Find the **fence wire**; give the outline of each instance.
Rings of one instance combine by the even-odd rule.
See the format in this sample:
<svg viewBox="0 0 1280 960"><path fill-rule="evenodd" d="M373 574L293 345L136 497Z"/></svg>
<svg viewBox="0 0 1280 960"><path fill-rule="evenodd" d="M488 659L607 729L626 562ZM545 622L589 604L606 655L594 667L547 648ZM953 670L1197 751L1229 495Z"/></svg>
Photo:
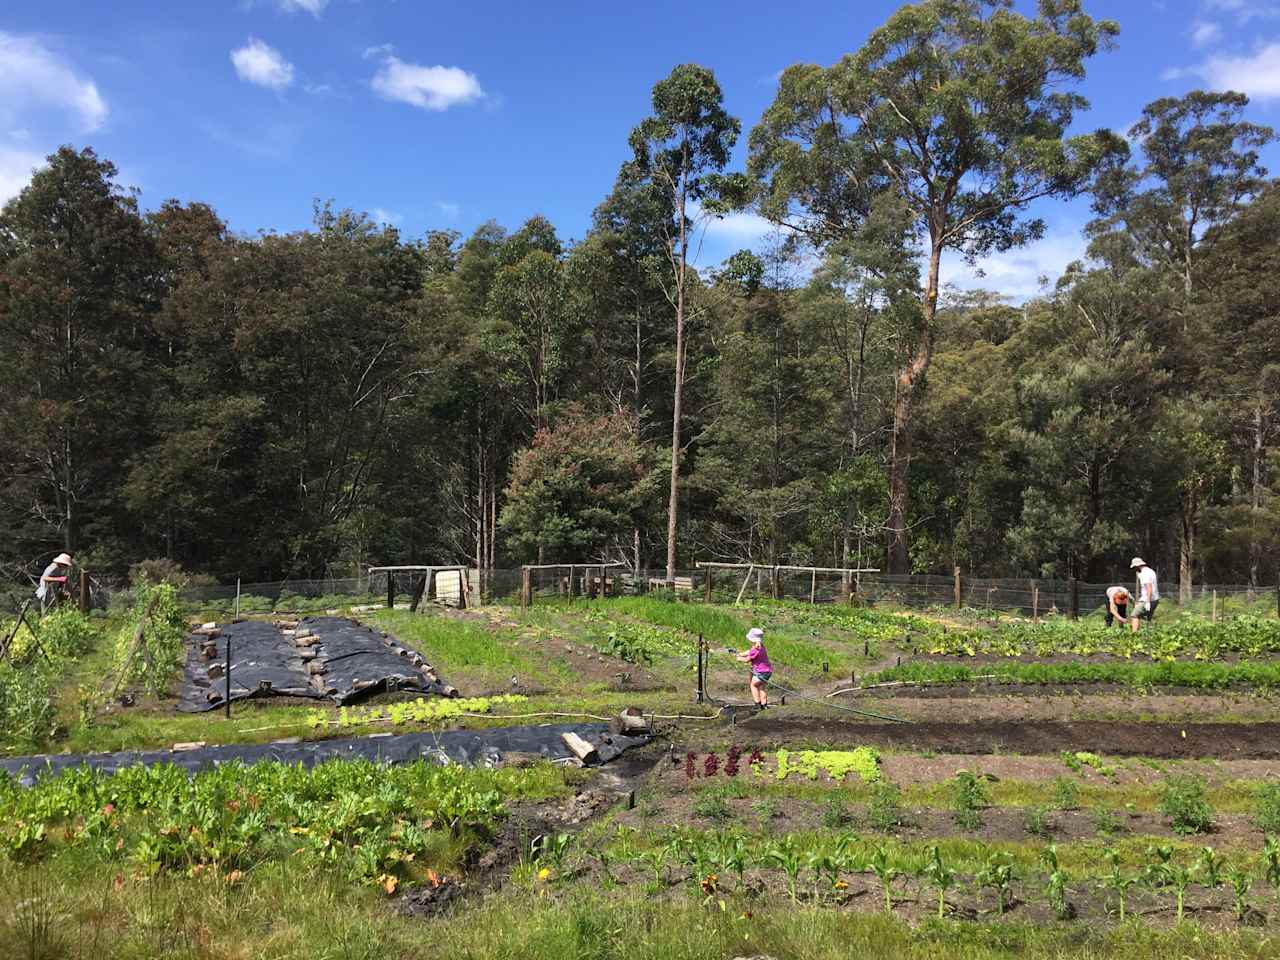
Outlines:
<svg viewBox="0 0 1280 960"><path fill-rule="evenodd" d="M570 597L655 595L677 600L720 603L779 599L820 604L883 604L914 608L962 608L1028 617L1071 613L1072 581L1048 578L960 578L958 605L954 575L899 575L790 570L702 568L678 570L670 582L663 567L638 570L596 565L529 570L531 602ZM316 613L362 606L386 606L389 594L396 607L408 607L424 576L420 571L393 571L351 578L291 579L237 584L191 585L179 589L179 598L186 612L214 618L233 615L238 609L241 614ZM1197 584L1185 594L1176 581L1160 583L1162 608L1210 617L1277 616L1280 611L1280 586L1252 586L1245 584ZM451 571L437 571L430 601L451 605L487 603L521 604L524 573L520 567L486 570L469 569L465 585ZM119 610L131 607L135 592L126 585L91 576L89 601L92 608ZM1080 616L1105 610L1107 584L1081 582L1076 585ZM15 610L29 593L16 585L7 590L5 606Z"/></svg>

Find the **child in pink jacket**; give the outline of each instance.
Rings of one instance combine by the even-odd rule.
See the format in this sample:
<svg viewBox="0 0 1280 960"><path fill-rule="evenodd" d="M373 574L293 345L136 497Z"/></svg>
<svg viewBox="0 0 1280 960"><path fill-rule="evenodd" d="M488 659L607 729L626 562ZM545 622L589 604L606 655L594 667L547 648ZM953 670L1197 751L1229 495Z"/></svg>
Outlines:
<svg viewBox="0 0 1280 960"><path fill-rule="evenodd" d="M759 628L752 628L747 635L750 646L747 651L737 654L737 660L750 664L751 673L750 686L753 701L761 710L768 706L767 684L772 674L772 666L763 643L763 630Z"/></svg>

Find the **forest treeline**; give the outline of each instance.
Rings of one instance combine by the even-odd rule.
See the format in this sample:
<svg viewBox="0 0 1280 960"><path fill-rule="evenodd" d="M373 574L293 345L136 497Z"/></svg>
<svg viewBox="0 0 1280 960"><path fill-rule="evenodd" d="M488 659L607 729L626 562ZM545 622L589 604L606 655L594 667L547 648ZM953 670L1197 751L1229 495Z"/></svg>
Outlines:
<svg viewBox="0 0 1280 960"><path fill-rule="evenodd" d="M616 182L579 241L560 237L547 219L411 237L333 202L317 203L311 230L239 236L207 204L168 202L147 212L92 148L62 147L0 213L0 557L6 581L37 571L59 549L104 573L159 556L215 578L350 575L364 563L462 562L483 567L603 558L674 571L700 558L947 572L954 563L977 575L1120 577L1136 552L1173 580L1274 584L1280 528L1276 440L1280 369L1280 187L1258 163L1272 131L1249 121L1243 94L1194 92L1149 103L1130 132L1075 133L1087 105L1071 88L1118 28L1085 16L1076 0L1043 0L1035 17L1018 16L1004 0L931 0L901 9L860 48L829 68L797 64L783 73L775 101L749 132L746 170L729 169L742 124L727 114L712 71L682 64L653 88L653 115L638 119ZM943 288L941 265L1034 241L1044 204L1079 195L1093 203L1087 256L1031 301ZM690 263L707 219L743 208L780 224L768 247L699 270Z"/></svg>

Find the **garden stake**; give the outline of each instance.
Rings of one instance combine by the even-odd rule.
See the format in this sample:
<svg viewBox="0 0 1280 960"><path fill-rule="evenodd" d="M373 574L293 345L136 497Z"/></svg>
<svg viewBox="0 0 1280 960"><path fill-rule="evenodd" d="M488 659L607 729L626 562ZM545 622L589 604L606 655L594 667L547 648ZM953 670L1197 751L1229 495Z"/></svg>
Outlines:
<svg viewBox="0 0 1280 960"><path fill-rule="evenodd" d="M232 642L230 634L228 633L224 635L226 641L225 662L225 679L226 683L225 696L225 719L231 720L231 672Z"/></svg>

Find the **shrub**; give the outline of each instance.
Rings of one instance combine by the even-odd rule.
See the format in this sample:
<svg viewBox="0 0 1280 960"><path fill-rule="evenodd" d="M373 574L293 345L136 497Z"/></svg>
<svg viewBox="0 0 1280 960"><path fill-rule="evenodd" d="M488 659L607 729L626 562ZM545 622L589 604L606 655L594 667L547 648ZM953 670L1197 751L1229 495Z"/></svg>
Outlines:
<svg viewBox="0 0 1280 960"><path fill-rule="evenodd" d="M962 770L957 773L953 787L952 806L952 817L955 823L963 829L974 830L982 825L981 811L985 810L991 803L990 793L979 777L969 771Z"/></svg>
<svg viewBox="0 0 1280 960"><path fill-rule="evenodd" d="M175 588L169 584L140 587L136 592L134 606L128 621L120 630L116 639L116 660L119 669L127 669L126 681L142 682L149 694L157 695L163 692L182 652L187 626L179 607ZM135 635L145 616L146 623L139 649L134 649Z"/></svg>
<svg viewBox="0 0 1280 960"><path fill-rule="evenodd" d="M1049 838L1053 831L1054 825L1047 807L1041 806L1034 806L1026 809L1024 813L1024 828L1029 835L1043 839Z"/></svg>
<svg viewBox="0 0 1280 960"><path fill-rule="evenodd" d="M1115 812L1107 808L1095 808L1089 813L1095 829L1098 834L1107 837L1113 836L1121 832L1124 828Z"/></svg>
<svg viewBox="0 0 1280 960"><path fill-rule="evenodd" d="M846 825L850 819L843 800L838 796L831 796L822 808L821 821L824 827L835 829Z"/></svg>
<svg viewBox="0 0 1280 960"><path fill-rule="evenodd" d="M1275 834L1280 833L1280 783L1268 783L1259 788L1255 797L1255 823L1261 831L1267 834Z"/></svg>
<svg viewBox="0 0 1280 960"><path fill-rule="evenodd" d="M1172 830L1180 834L1207 833L1213 828L1212 810L1205 796L1205 786L1202 779L1189 775L1176 775L1168 778L1165 783L1159 807L1159 811L1170 818Z"/></svg>
<svg viewBox="0 0 1280 960"><path fill-rule="evenodd" d="M1059 810L1066 811L1078 809L1079 804L1079 786L1075 781L1067 777L1059 776L1054 781L1053 807Z"/></svg>
<svg viewBox="0 0 1280 960"><path fill-rule="evenodd" d="M54 726L55 712L51 697L50 683L40 667L32 666L24 669L0 668L0 743L7 745L37 744L51 734Z"/></svg>
<svg viewBox="0 0 1280 960"><path fill-rule="evenodd" d="M875 783L872 787L867 809L867 821L871 828L882 833L892 833L901 827L910 825L910 821L901 803L901 791L897 784L887 780Z"/></svg>
<svg viewBox="0 0 1280 960"><path fill-rule="evenodd" d="M717 822L722 822L731 818L733 814L724 797L718 792L709 790L702 793L693 804L693 812L700 817Z"/></svg>
<svg viewBox="0 0 1280 960"><path fill-rule="evenodd" d="M51 657L78 658L93 649L97 631L90 619L73 606L63 604L45 617L40 625L40 643Z"/></svg>

